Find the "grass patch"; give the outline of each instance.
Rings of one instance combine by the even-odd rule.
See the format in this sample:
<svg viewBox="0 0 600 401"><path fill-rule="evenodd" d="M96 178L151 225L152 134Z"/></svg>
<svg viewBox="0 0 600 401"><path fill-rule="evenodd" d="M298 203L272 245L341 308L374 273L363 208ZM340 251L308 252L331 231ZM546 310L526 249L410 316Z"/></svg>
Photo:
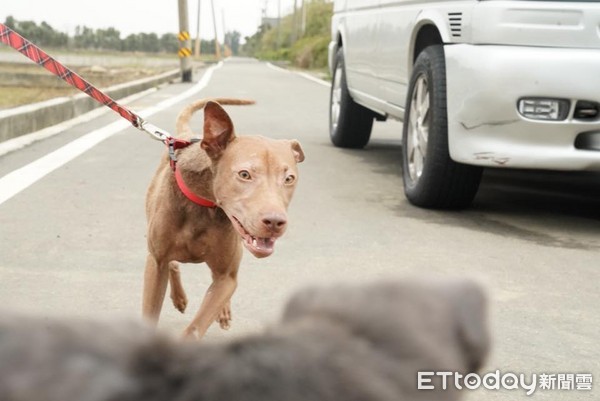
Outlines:
<svg viewBox="0 0 600 401"><path fill-rule="evenodd" d="M42 101L58 97L69 96L81 93L78 89L72 87L58 78L54 77L51 73L35 64L9 63L0 63L0 108L5 109ZM103 88L152 76L171 70L171 67L140 67L122 66L106 68L101 70L94 69L88 66L80 66L71 68L96 87Z"/></svg>
<svg viewBox="0 0 600 401"><path fill-rule="evenodd" d="M76 89L66 88L41 88L23 87L15 86L17 87L0 86L0 92L3 94L0 97L0 108L4 109L42 101L58 97L73 95L80 91Z"/></svg>

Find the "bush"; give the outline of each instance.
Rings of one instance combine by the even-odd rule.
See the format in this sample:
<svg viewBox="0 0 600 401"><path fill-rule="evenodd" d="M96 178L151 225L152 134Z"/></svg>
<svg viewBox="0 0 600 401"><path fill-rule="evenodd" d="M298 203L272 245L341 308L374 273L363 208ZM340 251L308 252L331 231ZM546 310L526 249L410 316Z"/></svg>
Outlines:
<svg viewBox="0 0 600 401"><path fill-rule="evenodd" d="M329 36L315 36L301 39L294 44L290 52L290 61L295 65L301 68L309 69L322 68L327 66L328 46L330 40Z"/></svg>
<svg viewBox="0 0 600 401"><path fill-rule="evenodd" d="M268 50L260 51L256 56L261 59L274 61L281 60L289 60L290 56L290 48L282 48L277 50Z"/></svg>
<svg viewBox="0 0 600 401"><path fill-rule="evenodd" d="M267 60L285 60L301 68L323 68L327 66L327 50L330 39L330 27L333 8L333 3L325 0L305 0L307 14L306 25L303 35L297 40L293 38L300 36L300 28L299 23L302 10L298 9L295 24L293 13L282 18L278 27L261 26L255 35L246 38L246 43L243 50L245 54Z"/></svg>

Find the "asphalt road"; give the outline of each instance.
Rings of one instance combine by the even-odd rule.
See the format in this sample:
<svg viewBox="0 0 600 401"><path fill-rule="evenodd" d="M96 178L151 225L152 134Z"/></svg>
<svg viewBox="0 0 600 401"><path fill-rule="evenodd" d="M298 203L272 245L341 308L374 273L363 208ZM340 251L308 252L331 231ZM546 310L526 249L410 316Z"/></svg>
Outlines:
<svg viewBox="0 0 600 401"><path fill-rule="evenodd" d="M300 167L300 183L290 208L290 228L270 258L258 260L246 253L242 262L239 286L233 300L233 326L228 333L212 327L207 339L224 339L257 331L278 317L286 298L297 288L312 284L374 281L416 276L468 277L480 281L489 290L490 319L494 340L493 352L484 370L520 373L593 373L595 391L536 391L533 397L526 397L523 390L500 391L480 390L468 395L468 400L565 400L598 399L600 374L600 257L600 175L596 173L575 174L487 171L472 209L459 212L428 211L412 207L403 197L400 164L400 123L376 123L370 145L362 151L337 149L330 145L327 130L328 87L291 72L279 70L253 60L232 59L215 71L207 87L192 98L224 96L257 99L257 106L228 108L239 134L258 134L278 138L298 138L305 149L306 160ZM145 249L144 193L164 148L132 128L126 128L40 179L0 205L0 308L50 316L98 317L104 319L139 318ZM114 113L108 112L99 117L0 158L0 178L83 136L119 119ZM210 281L209 270L203 265L184 265L183 281L191 301L185 316L180 314L166 301L160 327L177 333L188 323ZM139 113L190 88L192 84L172 84L130 104ZM151 123L172 131L176 114L185 101L150 116Z"/></svg>

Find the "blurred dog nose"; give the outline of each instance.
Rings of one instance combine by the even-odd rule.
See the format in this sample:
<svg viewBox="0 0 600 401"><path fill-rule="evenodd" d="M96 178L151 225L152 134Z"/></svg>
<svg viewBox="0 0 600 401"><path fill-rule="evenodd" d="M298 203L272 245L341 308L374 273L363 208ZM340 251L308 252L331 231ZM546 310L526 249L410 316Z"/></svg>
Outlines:
<svg viewBox="0 0 600 401"><path fill-rule="evenodd" d="M273 214L267 214L263 217L262 221L265 226L271 231L276 232L280 231L284 229L287 223L287 219L285 215L281 214L271 213Z"/></svg>

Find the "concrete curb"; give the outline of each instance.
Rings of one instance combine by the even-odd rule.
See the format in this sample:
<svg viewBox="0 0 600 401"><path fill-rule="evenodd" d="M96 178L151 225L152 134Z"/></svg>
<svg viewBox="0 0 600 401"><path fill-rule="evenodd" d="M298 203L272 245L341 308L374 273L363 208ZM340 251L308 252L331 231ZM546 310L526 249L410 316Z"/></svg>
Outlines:
<svg viewBox="0 0 600 401"><path fill-rule="evenodd" d="M62 97L6 110L0 112L0 142L43 129L73 118L99 107L104 106L83 93L68 97ZM180 78L180 69L175 69L162 74L109 87L103 91L112 98L117 100L127 96L159 85L167 82L171 82Z"/></svg>

